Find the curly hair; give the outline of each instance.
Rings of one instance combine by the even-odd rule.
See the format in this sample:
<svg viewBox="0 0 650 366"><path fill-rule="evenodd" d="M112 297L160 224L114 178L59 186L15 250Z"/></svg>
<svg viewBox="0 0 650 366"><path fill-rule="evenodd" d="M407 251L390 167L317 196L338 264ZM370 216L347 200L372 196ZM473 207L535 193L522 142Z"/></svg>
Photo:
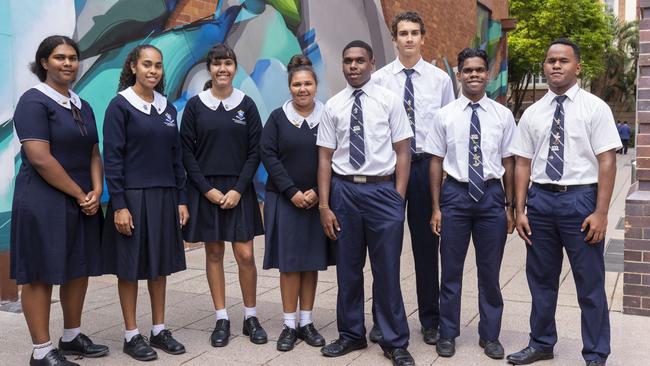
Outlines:
<svg viewBox="0 0 650 366"><path fill-rule="evenodd" d="M132 65L136 65L140 57L142 49L154 49L160 54L162 60L162 52L157 47L147 44L145 45L139 45L132 49L125 61L120 75L118 87L118 92L134 85L136 81L136 77L131 69ZM154 90L164 95L164 79L165 75L164 70L159 83L155 86Z"/></svg>
<svg viewBox="0 0 650 366"><path fill-rule="evenodd" d="M48 59L56 47L63 44L73 47L77 54L78 59L80 56L80 52L77 43L69 37L61 35L54 35L46 38L40 43L36 52L34 61L29 64L30 71L36 75L41 82L45 81L47 77L47 71L43 66L41 62Z"/></svg>
<svg viewBox="0 0 650 366"><path fill-rule="evenodd" d="M425 35L426 31L425 29L425 25L423 20L417 12L410 11L406 11L398 14L393 18L391 25L391 34L394 40L397 36L397 28L399 23L403 21L415 23L419 24L421 35Z"/></svg>

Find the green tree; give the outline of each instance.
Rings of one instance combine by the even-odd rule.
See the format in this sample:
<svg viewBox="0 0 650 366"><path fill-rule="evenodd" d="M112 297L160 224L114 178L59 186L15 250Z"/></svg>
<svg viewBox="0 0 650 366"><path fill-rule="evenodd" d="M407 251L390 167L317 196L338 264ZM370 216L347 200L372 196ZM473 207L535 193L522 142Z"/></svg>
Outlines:
<svg viewBox="0 0 650 366"><path fill-rule="evenodd" d="M518 20L517 27L508 37L509 63L509 75L511 90L511 95L508 101L512 108L513 114L518 118L529 85L534 76L542 73L542 63L548 46L555 38L565 37L571 39L581 47L581 62L582 66L581 79L584 84L596 76L601 75L605 70L603 55L613 37L610 16L605 10L605 6L598 0L510 0L510 15Z"/></svg>

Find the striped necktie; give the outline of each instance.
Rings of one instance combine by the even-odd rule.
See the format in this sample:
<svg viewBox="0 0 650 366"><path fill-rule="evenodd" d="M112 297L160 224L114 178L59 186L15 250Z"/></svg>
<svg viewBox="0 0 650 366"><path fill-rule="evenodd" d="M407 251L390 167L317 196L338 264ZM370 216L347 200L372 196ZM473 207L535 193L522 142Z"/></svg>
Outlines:
<svg viewBox="0 0 650 366"><path fill-rule="evenodd" d="M551 129L551 134L550 138L548 156L546 168L546 173L551 180L555 181L559 181L563 175L564 155L564 114L563 103L567 98L566 94L561 96L556 96L555 99L557 105Z"/></svg>
<svg viewBox="0 0 650 366"><path fill-rule="evenodd" d="M411 77L415 70L413 69L402 69L406 75L406 79L404 91L404 105L410 124L412 131L414 135L411 141L411 149L412 155L416 153L415 126L415 116L414 111L415 105L414 90L412 81Z"/></svg>
<svg viewBox="0 0 650 366"><path fill-rule="evenodd" d="M468 194L477 202L480 200L484 193L484 185L483 166L481 146L481 128L477 110L481 105L477 103L474 104L470 103L472 109L472 113L470 126L468 166L468 178L469 182L468 187Z"/></svg>
<svg viewBox="0 0 650 366"><path fill-rule="evenodd" d="M355 99L351 112L349 140L350 144L349 151L349 162L354 168L359 169L364 164L365 160L364 128L363 123L363 113L361 100L361 96L364 90L358 89L353 92Z"/></svg>

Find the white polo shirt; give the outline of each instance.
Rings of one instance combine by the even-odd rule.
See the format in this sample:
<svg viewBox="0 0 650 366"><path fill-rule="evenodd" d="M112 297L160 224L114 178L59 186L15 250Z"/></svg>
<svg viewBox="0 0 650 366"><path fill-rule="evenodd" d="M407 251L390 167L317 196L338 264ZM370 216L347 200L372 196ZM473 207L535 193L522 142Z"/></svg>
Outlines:
<svg viewBox="0 0 650 366"><path fill-rule="evenodd" d="M414 103L416 153L422 152L428 131L431 127L436 111L456 99L451 78L444 71L421 58L412 68L415 72L411 75L414 91ZM372 74L372 80L390 90L403 99L406 80L405 68L398 58Z"/></svg>
<svg viewBox="0 0 650 366"><path fill-rule="evenodd" d="M362 104L364 132L365 158L364 163L358 170L349 163L349 138L351 113L355 98L353 94L355 88L348 86L328 100L322 114L317 137L317 145L335 150L332 159L332 168L335 173L342 175L386 176L395 173L396 157L392 144L412 137L413 135L401 98L382 86L377 85L371 80L362 87L363 93L360 98Z"/></svg>
<svg viewBox="0 0 650 366"><path fill-rule="evenodd" d="M532 160L531 181L542 184L575 185L597 183L599 166L596 156L611 149L619 149L622 145L611 110L606 103L594 95L582 89L576 84L565 93L567 97L563 104L564 114L564 164L563 175L559 181L552 181L546 173L546 169L550 138L550 131L557 104L554 98L558 95L549 90L545 96L525 110L517 128L510 150L514 154Z"/></svg>
<svg viewBox="0 0 650 366"><path fill-rule="evenodd" d="M458 99L440 109L434 119L433 125L425 143L424 151L443 158L443 169L451 176L460 182L468 182L469 146L470 127L472 114L471 101L462 94ZM480 106L477 110L480 123L481 136L480 143L482 155L484 180L500 179L505 171L501 159L513 155L508 149L515 130L515 122L511 110L484 95L479 102Z"/></svg>

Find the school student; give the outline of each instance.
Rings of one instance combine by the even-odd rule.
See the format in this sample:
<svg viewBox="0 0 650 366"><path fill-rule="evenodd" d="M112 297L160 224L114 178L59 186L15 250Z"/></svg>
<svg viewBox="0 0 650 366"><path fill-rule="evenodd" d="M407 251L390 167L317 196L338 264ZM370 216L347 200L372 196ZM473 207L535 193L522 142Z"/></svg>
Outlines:
<svg viewBox="0 0 650 366"><path fill-rule="evenodd" d="M123 351L134 359L144 361L158 358L154 347L173 355L185 353L185 347L175 339L164 324L165 308L166 276L186 268L181 228L189 218L186 204L185 179L175 108L164 96L164 75L162 53L155 46L141 45L134 48L126 58L119 80L118 94L110 103L105 113L104 132L104 146L105 172L110 198L107 214L107 224L104 228L103 256L105 273L115 274L118 278L118 289L125 326ZM148 342L139 332L136 321L136 306L139 280L147 280L152 312L152 327Z"/></svg>
<svg viewBox="0 0 650 366"><path fill-rule="evenodd" d="M192 219L184 231L184 239L189 242L205 242L206 272L216 314L216 324L210 338L213 347L227 346L230 335L230 322L225 303L225 286L223 260L226 241L232 243L233 252L239 268L239 278L244 304L243 332L254 344L265 344L268 338L257 317L256 306L256 289L257 273L253 250L253 237L264 234L260 210L252 180L260 163L259 142L262 129L260 117L254 101L232 85L237 69L237 59L233 50L225 44L219 44L211 49L207 55L206 66L211 76L204 91L189 100L184 110L180 132L183 146L185 166L189 180L188 189L189 208Z"/></svg>

